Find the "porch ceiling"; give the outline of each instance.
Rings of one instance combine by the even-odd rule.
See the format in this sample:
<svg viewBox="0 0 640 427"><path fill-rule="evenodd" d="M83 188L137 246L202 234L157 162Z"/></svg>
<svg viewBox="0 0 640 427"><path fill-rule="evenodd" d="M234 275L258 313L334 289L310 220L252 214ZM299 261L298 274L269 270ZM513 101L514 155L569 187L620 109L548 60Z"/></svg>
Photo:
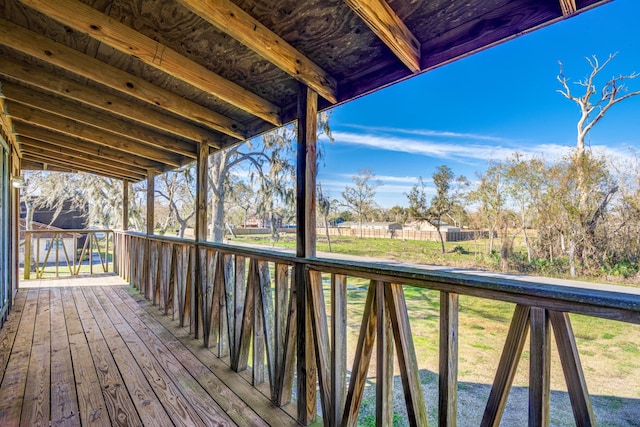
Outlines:
<svg viewBox="0 0 640 427"><path fill-rule="evenodd" d="M154 0L0 0L0 109L11 122L23 156L22 169L79 170L132 181L144 180L149 170L166 171L194 160L200 143L208 143L213 152L294 120L299 81L320 94L320 109L342 103L595 6L610 0Z"/></svg>

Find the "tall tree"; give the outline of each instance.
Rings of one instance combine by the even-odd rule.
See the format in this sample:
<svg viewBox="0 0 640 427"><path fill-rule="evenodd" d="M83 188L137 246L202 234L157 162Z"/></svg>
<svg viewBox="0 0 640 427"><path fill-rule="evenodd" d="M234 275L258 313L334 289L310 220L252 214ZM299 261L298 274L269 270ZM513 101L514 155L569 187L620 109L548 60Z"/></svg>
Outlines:
<svg viewBox="0 0 640 427"><path fill-rule="evenodd" d="M504 163L492 161L484 173L478 173L477 176L479 182L476 188L467 194L467 198L468 202L477 205L481 215L488 230L489 238L489 244L488 251L490 255L494 250L494 238L499 225L502 221L506 205L504 178Z"/></svg>
<svg viewBox="0 0 640 427"><path fill-rule="evenodd" d="M224 208L227 196L231 190L230 177L234 169L243 166L254 179L262 202L258 207L260 212L274 218L276 211L293 202L293 189L295 166L295 156L296 122L265 134L260 138L256 138L244 144L236 145L230 148L218 151L209 158L209 183L211 194L211 205L212 225L210 239L216 242L222 241L224 233ZM332 140L329 124L329 113L323 112L318 114L318 134L323 135Z"/></svg>
<svg viewBox="0 0 640 427"><path fill-rule="evenodd" d="M355 216L359 223L359 237L362 238L362 226L363 222L376 206L375 200L376 188L382 185L381 181L375 179L375 175L372 169L368 168L358 170L358 173L352 177L353 186L346 186L342 194L343 203Z"/></svg>
<svg viewBox="0 0 640 427"><path fill-rule="evenodd" d="M627 83L640 75L635 72L628 74L611 77L602 84L602 88L598 90L596 81L605 68L617 55L612 54L601 64L595 55L587 59L590 69L589 75L585 78L576 82L582 89L579 95L573 93L569 84L571 80L564 75L562 62L557 78L562 87L558 92L571 101L577 104L580 109L580 116L577 123L577 130L576 147L573 155L576 177L576 184L579 197L577 208L580 213L580 223L576 230L583 235L570 235L570 258L579 257L585 262L587 246L595 247L593 239L597 227L614 195L619 189L615 182L609 181L610 185L605 191L594 193L590 191L590 178L587 173L594 170L593 159L585 148L585 141L589 133L613 106L625 100L640 94L640 90L629 91ZM574 263L570 272L575 275ZM596 196L601 199L593 201Z"/></svg>
<svg viewBox="0 0 640 427"><path fill-rule="evenodd" d="M166 201L169 207L167 220L161 229L165 232L170 223L175 222L179 227L178 236L183 238L189 222L195 215L195 161L181 168L159 175L155 190L156 194Z"/></svg>
<svg viewBox="0 0 640 427"><path fill-rule="evenodd" d="M320 213L323 219L324 226L325 230L325 234L327 239L328 245L328 251L332 252L331 244L331 240L329 232L329 222L328 218L330 214L331 210L331 200L323 192L320 182L317 187L317 193L316 191L318 201L317 206Z"/></svg>
<svg viewBox="0 0 640 427"><path fill-rule="evenodd" d="M441 228L445 217L452 215L455 207L458 203L462 188L467 186L468 182L464 176L456 176L450 168L445 165L440 165L432 175L432 179L436 193L431 199L429 205L427 205L426 186L421 176L418 182L407 195L409 202L409 209L410 215L417 219L425 220L435 227L438 234L441 245L441 252L445 253L444 239Z"/></svg>

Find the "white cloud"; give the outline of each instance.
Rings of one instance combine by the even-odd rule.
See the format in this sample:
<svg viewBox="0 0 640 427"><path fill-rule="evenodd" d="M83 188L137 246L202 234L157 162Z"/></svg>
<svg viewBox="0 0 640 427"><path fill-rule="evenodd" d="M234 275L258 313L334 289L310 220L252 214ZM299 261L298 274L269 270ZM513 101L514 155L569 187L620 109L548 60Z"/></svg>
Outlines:
<svg viewBox="0 0 640 427"><path fill-rule="evenodd" d="M334 131L333 135L337 144L345 144L390 151L401 152L437 158L460 161L479 160L485 161L494 160L503 160L509 157L516 151L526 156L537 156L549 161L557 160L570 153L572 146L556 144L538 144L516 143L512 141L503 145L493 145L478 143L464 143L448 141L437 141L430 139L411 138L389 135L383 135L371 133L365 134L349 132ZM593 145L591 148L595 154L604 156L608 158L623 158L628 155L628 150L623 148Z"/></svg>
<svg viewBox="0 0 640 427"><path fill-rule="evenodd" d="M503 142L507 140L505 138L488 135L484 135L469 133L464 133L448 131L443 131L424 129L409 129L386 127L377 127L356 125L348 124L347 127L358 129L371 132L381 133L403 134L450 138L459 138L498 142Z"/></svg>

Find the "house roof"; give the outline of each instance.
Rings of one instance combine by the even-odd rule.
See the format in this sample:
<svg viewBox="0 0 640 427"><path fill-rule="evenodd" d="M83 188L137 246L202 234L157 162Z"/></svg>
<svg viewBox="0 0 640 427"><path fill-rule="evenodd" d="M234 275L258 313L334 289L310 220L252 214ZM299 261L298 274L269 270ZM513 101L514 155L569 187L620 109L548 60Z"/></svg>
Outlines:
<svg viewBox="0 0 640 427"><path fill-rule="evenodd" d="M206 143L212 152L242 141L294 120L300 83L319 93L319 109L345 102L601 4L609 0L482 0L454 1L412 0L75 0L0 0L0 111L5 111L4 123L10 121L20 145L23 169L48 169L66 171L85 171L133 181L144 179L150 171L163 172L195 160L199 144Z"/></svg>

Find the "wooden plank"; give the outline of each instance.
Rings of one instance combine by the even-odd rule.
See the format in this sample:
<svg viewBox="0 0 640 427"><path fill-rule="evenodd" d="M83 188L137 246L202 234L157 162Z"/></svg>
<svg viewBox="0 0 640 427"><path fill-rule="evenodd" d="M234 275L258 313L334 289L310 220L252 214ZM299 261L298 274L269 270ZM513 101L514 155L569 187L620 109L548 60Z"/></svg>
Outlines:
<svg viewBox="0 0 640 427"><path fill-rule="evenodd" d="M239 339L238 341L237 352L231 366L232 369L237 372L246 370L248 366L249 347L250 343L251 335L253 331L253 322L255 298L255 293L254 289L255 285L255 261L251 260L249 264L249 271L247 275L246 288L243 313Z"/></svg>
<svg viewBox="0 0 640 427"><path fill-rule="evenodd" d="M297 364L297 405L298 421L300 424L307 425L314 421L317 413L316 407L317 403L316 393L317 371L315 361L313 335L310 308L308 304L307 289L307 271L303 265L297 264L295 270L295 280L294 285L296 289L296 329L297 333L296 340Z"/></svg>
<svg viewBox="0 0 640 427"><path fill-rule="evenodd" d="M159 87L142 79L57 42L5 20L0 18L0 43L8 47L81 76L99 83L148 103L204 125L238 139L244 139L244 129L243 125L229 118Z"/></svg>
<svg viewBox="0 0 640 427"><path fill-rule="evenodd" d="M77 312L85 334L91 354L108 413L113 424L120 425L134 425L143 426L131 397L126 389L124 381L94 317L87 305L81 288L73 288L72 293L76 306Z"/></svg>
<svg viewBox="0 0 640 427"><path fill-rule="evenodd" d="M85 165L80 162L75 162L72 164L56 157L48 156L44 156L41 154L32 154L27 151L23 151L22 155L24 160L35 162L40 162L45 165L44 169L47 170L49 165L56 167L64 168L74 173L80 171L110 177L114 179L129 179L139 181L141 177L128 173L123 173L107 167L102 167L90 165Z"/></svg>
<svg viewBox="0 0 640 427"><path fill-rule="evenodd" d="M265 383L265 336L264 319L262 295L261 289L262 285L260 271L260 263L256 258L250 260L249 275L248 279L252 282L252 287L254 295L253 328L253 347L252 351L253 361L251 368L252 376L252 384L255 386Z"/></svg>
<svg viewBox="0 0 640 427"><path fill-rule="evenodd" d="M36 316L38 295L38 289L34 290L26 290L22 291L25 295L25 301L16 337L11 350L11 356L8 361L3 379L0 388L0 413L4 422L8 425L18 425L20 421L29 364L29 359L31 355L31 348L36 320Z"/></svg>
<svg viewBox="0 0 640 427"><path fill-rule="evenodd" d="M414 73L420 72L421 47L420 43L404 23L391 8L385 0L345 0L345 3L349 5L352 9L369 27L384 44Z"/></svg>
<svg viewBox="0 0 640 427"><path fill-rule="evenodd" d="M80 320L70 288L62 288L61 294L70 346L77 393L79 414L81 423L108 427L112 425L109 416L104 398L92 357Z"/></svg>
<svg viewBox="0 0 640 427"><path fill-rule="evenodd" d="M273 402L277 393L276 385L277 381L276 369L275 326L274 327L275 318L274 307L269 268L269 263L265 261L258 261L260 304L260 310L262 317L262 323L264 340L266 356L267 370L269 381L271 398Z"/></svg>
<svg viewBox="0 0 640 427"><path fill-rule="evenodd" d="M13 302L11 310L7 319L0 330L0 384L2 383L10 357L22 316L28 291L17 292Z"/></svg>
<svg viewBox="0 0 640 427"><path fill-rule="evenodd" d="M51 330L55 332L55 339L51 343L51 424L55 426L76 426L80 424L77 394L75 384L71 353L61 296L59 288L52 288L50 292L50 304Z"/></svg>
<svg viewBox="0 0 640 427"><path fill-rule="evenodd" d="M23 152L30 152L36 155L43 154L45 158L53 156L58 159L67 161L71 165L78 163L92 166L93 167L101 165L109 167L104 170L116 170L125 175L129 174L137 178L142 179L146 173L146 169L140 168L130 164L124 164L121 162L112 160L106 156L102 156L98 158L89 154L67 147L60 146L43 141L38 141L27 136L21 135L20 138Z"/></svg>
<svg viewBox="0 0 640 427"><path fill-rule="evenodd" d="M237 362L238 360L241 343L241 335L246 292L246 283L245 279L246 273L246 257L239 255L235 255L234 258L234 313L233 315L235 324L234 324L233 347L231 355L232 364L232 369L238 370Z"/></svg>
<svg viewBox="0 0 640 427"><path fill-rule="evenodd" d="M278 387L277 404L281 406L291 402L294 376L297 370L295 357L297 354L297 303L296 288L295 283L291 283L289 301L289 306L285 331L283 352L278 382ZM295 272L295 266L291 274L292 279L296 277Z"/></svg>
<svg viewBox="0 0 640 427"><path fill-rule="evenodd" d="M132 55L149 66L170 75L266 121L278 126L282 124L280 117L280 108L233 82L222 77L194 61L163 45L89 6L74 0L57 0L54 4L47 1L33 0L24 0L25 4L56 20L89 36L127 55Z"/></svg>
<svg viewBox="0 0 640 427"><path fill-rule="evenodd" d="M577 12L577 9L576 0L560 0L560 6L562 11L562 15L565 17L571 16Z"/></svg>
<svg viewBox="0 0 640 427"><path fill-rule="evenodd" d="M333 104L337 102L337 84L334 78L288 43L242 9L228 0L218 0L214 1L206 0L178 0L181 4L213 25L221 31L226 33L271 62L294 78L311 88Z"/></svg>
<svg viewBox="0 0 640 427"><path fill-rule="evenodd" d="M375 283L376 288L376 315L377 319L376 332L376 425L380 427L393 425L393 417L394 413L393 408L394 387L393 374L393 335L390 315L389 310L385 301L385 290L390 284L380 281Z"/></svg>
<svg viewBox="0 0 640 427"><path fill-rule="evenodd" d="M457 426L457 400L458 378L458 305L459 301L458 294L445 292L440 292L440 341L439 348L440 352L439 367L439 397L438 401L439 415L439 426L444 427Z"/></svg>
<svg viewBox="0 0 640 427"><path fill-rule="evenodd" d="M202 395L192 401L198 411L209 411L209 406L222 415L216 415L218 419L213 421L213 425L232 423L240 425L248 425L263 426L268 425L259 416L230 389L202 362L183 344L169 331L175 330L175 324L162 326L156 319L156 314L151 315L144 310L137 310L139 306L131 306L134 302L126 292L117 292L112 288L105 287L95 291L100 302L110 300L104 304L109 305L119 312L118 316L122 317L154 353L160 350L169 352L173 358L169 363L177 372L175 377L185 377L181 380L182 387L187 387L196 391ZM212 414L202 416L206 422L212 423ZM163 363L167 356L154 356ZM205 402L211 398L214 402ZM192 345L198 343L191 341ZM206 391L206 396L201 392ZM198 384L191 382L196 380Z"/></svg>
<svg viewBox="0 0 640 427"><path fill-rule="evenodd" d="M586 427L597 426L596 422L579 355L579 353L569 317L566 312L549 311L548 314L552 325L565 378L574 416L577 427Z"/></svg>
<svg viewBox="0 0 640 427"><path fill-rule="evenodd" d="M346 394L347 354L347 293L347 278L343 275L331 274L331 281L331 380L331 394L332 410L331 414L325 416L329 423L336 426L340 425L343 417Z"/></svg>
<svg viewBox="0 0 640 427"><path fill-rule="evenodd" d="M29 124L21 123L16 123L15 126L16 131L20 137L27 137L35 141L45 142L63 149L86 154L93 158L99 157L103 157L114 163L118 163L122 166L130 166L141 169L145 171L150 168L161 168L162 164L156 161L150 160L140 156L126 153L122 151L68 136Z"/></svg>
<svg viewBox="0 0 640 427"><path fill-rule="evenodd" d="M235 321L234 314L235 309L234 304L234 271L233 256L228 254L221 254L223 258L221 267L223 272L222 281L222 292L220 301L221 319L221 324L218 357L224 357L229 356L234 340Z"/></svg>
<svg viewBox="0 0 640 427"><path fill-rule="evenodd" d="M176 167L181 165L179 156L165 148L160 148L142 144L138 141L73 120L46 112L14 102L11 105L9 110L14 122L32 124L49 130L103 146L111 148L133 155L141 156L160 163Z"/></svg>
<svg viewBox="0 0 640 427"><path fill-rule="evenodd" d="M355 426L359 412L368 370L376 336L377 310L376 285L374 280L370 282L359 335L350 378L343 419L341 424L346 427Z"/></svg>
<svg viewBox="0 0 640 427"><path fill-rule="evenodd" d="M9 82L2 82L2 94L11 101L11 114L16 102L48 113L55 117L61 117L85 124L89 127L102 130L159 149L171 151L191 159L196 159L195 144L174 137L170 137L149 128L131 122L123 118L114 118L106 114L101 114L84 106L65 99L52 96Z"/></svg>
<svg viewBox="0 0 640 427"><path fill-rule="evenodd" d="M170 417L176 425L227 425L232 422L189 372L156 335L152 333L144 323L118 298L108 298L105 292L109 289L96 289L94 298L96 302L101 304L106 314L113 322L114 327L124 340L156 392Z"/></svg>
<svg viewBox="0 0 640 427"><path fill-rule="evenodd" d="M222 359L218 358L209 350L196 343L185 328L176 328L169 318L160 316L153 312L149 303L140 295L128 294L126 289L120 288L111 288L115 292L119 293L130 309L158 334L162 336L163 342L167 342L173 339L178 340L183 345L203 364L211 369L219 379L264 420L273 425L293 426L297 425L296 421L285 412L272 404L264 395L260 393L247 382L229 368Z"/></svg>
<svg viewBox="0 0 640 427"><path fill-rule="evenodd" d="M74 100L125 119L134 121L142 125L150 126L164 132L169 133L180 138L184 138L197 142L206 142L218 148L220 147L220 137L213 132L145 106L107 93L100 90L46 71L35 66L17 61L6 56L0 64L0 74L43 91Z"/></svg>
<svg viewBox="0 0 640 427"><path fill-rule="evenodd" d="M169 426L173 425L159 399L150 385L154 380L159 381L156 376L152 381L148 381L138 364L145 355L136 354L130 351L128 344L129 336L119 334L114 324L115 319L102 308L94 295L93 290L87 287L81 290L85 298L81 304L86 305L95 319L103 337L123 378L123 383L132 399L142 422L145 425ZM158 396L163 396L159 392Z"/></svg>
<svg viewBox="0 0 640 427"><path fill-rule="evenodd" d="M481 424L482 427L498 427L507 401L508 396L517 368L522 352L529 327L530 307L521 305L517 305L515 309L493 384L485 410Z"/></svg>
<svg viewBox="0 0 640 427"><path fill-rule="evenodd" d="M409 320L407 307L402 284L392 283L385 288L385 299L389 311L397 353L407 410L408 419L411 426L428 426L428 421L426 407L419 374L419 370Z"/></svg>
<svg viewBox="0 0 640 427"><path fill-rule="evenodd" d="M49 290L42 288L38 294L35 327L31 349L31 354L24 394L20 424L25 426L42 425L48 425L50 420L51 384L51 327Z"/></svg>
<svg viewBox="0 0 640 427"><path fill-rule="evenodd" d="M330 347L325 304L321 272L309 270L308 293L308 303L310 308L313 330L313 338L318 374L322 412L328 420L333 411L331 385L331 376L332 368L329 363L329 355L331 351Z"/></svg>
<svg viewBox="0 0 640 427"><path fill-rule="evenodd" d="M296 212L298 244L296 256L315 257L316 251L316 198L317 154L316 144L317 134L317 123L318 101L317 93L301 84L299 87L297 109L297 116L298 120L297 135L296 191L296 198L297 208ZM304 249L299 245L304 245Z"/></svg>
<svg viewBox="0 0 640 427"><path fill-rule="evenodd" d="M545 427L549 425L550 373L550 346L551 348L549 321L547 314L546 309L537 307L531 307L530 312L530 362L529 385L529 427Z"/></svg>

